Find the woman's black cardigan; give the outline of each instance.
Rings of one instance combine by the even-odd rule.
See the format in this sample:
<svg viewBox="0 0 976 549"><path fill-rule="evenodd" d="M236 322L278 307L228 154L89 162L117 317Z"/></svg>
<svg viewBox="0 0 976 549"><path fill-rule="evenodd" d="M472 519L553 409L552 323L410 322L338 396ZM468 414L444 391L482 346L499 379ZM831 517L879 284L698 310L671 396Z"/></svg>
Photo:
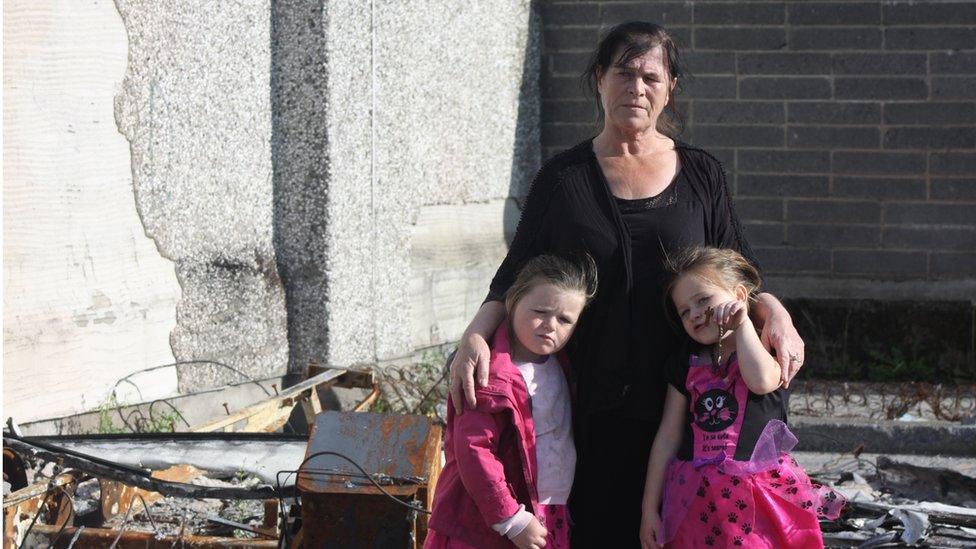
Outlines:
<svg viewBox="0 0 976 549"><path fill-rule="evenodd" d="M632 303L631 292L634 282L629 233L592 150L592 140L588 140L549 159L536 176L526 198L517 230L507 255L492 280L487 300L502 301L524 261L543 253L568 254L584 251L593 256L598 266L598 293L584 313L567 349L577 385L576 419L581 420L596 411L613 410L652 422L655 427L660 421L666 387L664 365L667 357L679 347L682 336L664 320L666 315L663 303ZM672 220L689 225L686 236L667 237L682 242L660 242L665 254L692 243L739 249L754 265L756 260L741 233L720 162L703 150L676 141L676 148L684 181L679 196L683 203ZM634 307L657 307L651 322L632 322ZM639 342L654 342L655 349Z"/></svg>

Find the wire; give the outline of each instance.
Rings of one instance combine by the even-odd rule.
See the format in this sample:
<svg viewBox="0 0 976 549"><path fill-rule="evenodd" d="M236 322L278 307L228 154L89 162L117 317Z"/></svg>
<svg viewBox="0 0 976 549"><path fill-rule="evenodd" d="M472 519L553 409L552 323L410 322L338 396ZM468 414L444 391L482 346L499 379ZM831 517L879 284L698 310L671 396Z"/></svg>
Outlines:
<svg viewBox="0 0 976 549"><path fill-rule="evenodd" d="M44 498L41 503L37 512L34 516L32 520L25 531L24 536L18 549L22 549L24 548L30 533L33 527L38 519L40 515L44 510L44 506L52 493L54 493L54 489L47 492Z"/></svg>
<svg viewBox="0 0 976 549"><path fill-rule="evenodd" d="M132 508L132 504L130 503L123 518L121 525L120 523L118 534L111 545L110 544L109 549L114 549L117 545L122 536L129 521Z"/></svg>
<svg viewBox="0 0 976 549"><path fill-rule="evenodd" d="M74 500L63 486L52 486L44 492L44 497L41 501L34 516L24 533L24 539L21 540L18 549L22 549L27 542L27 539L44 510L44 506L51 495L60 490L68 497L68 501L71 505L71 511L74 512L75 506ZM54 548L54 542L60 538L61 534L68 525L68 521L65 520L50 546ZM54 480L64 473L60 473L52 477L48 484L54 484Z"/></svg>
<svg viewBox="0 0 976 549"><path fill-rule="evenodd" d="M320 451L312 454L305 458L296 470L284 470L276 472L276 486L279 491L281 488L280 474L295 474L297 478L304 474L312 474L334 475L337 473L318 473L314 471L302 470L302 467L309 461L315 457L329 455L340 458L348 462L354 467L382 493L395 502L406 507L412 511L418 512L426 514L432 514L429 510L423 508L403 501L397 498L388 492L373 478L374 476L369 473L355 461L347 456L338 452L330 451ZM298 495L296 489L296 504Z"/></svg>
<svg viewBox="0 0 976 549"><path fill-rule="evenodd" d="M249 382L259 386L266 396L271 396L268 390L259 382L242 371L229 365L218 361L206 359L199 359L195 360L178 361L147 368L133 372L117 380L110 391L113 395L120 383L127 382L135 386L136 385L128 379L139 374L153 371L164 368L170 367L201 364L209 364L216 365L236 373ZM138 386L135 387L139 391Z"/></svg>
<svg viewBox="0 0 976 549"><path fill-rule="evenodd" d="M184 423L187 427L191 427L190 423L187 420L178 409L172 403L165 399L158 399L150 402L148 410L149 415L151 423L155 423L155 419L153 415L153 406L159 403L165 404L171 408L175 413Z"/></svg>
<svg viewBox="0 0 976 549"><path fill-rule="evenodd" d="M70 541L66 549L72 549L72 548L80 537L83 531L86 527L83 525L78 528L75 534Z"/></svg>
<svg viewBox="0 0 976 549"><path fill-rule="evenodd" d="M53 549L56 543L68 525L69 523L68 517L64 517L64 522L51 542L48 549ZM73 514L75 506L73 497L61 486L58 487L67 498L70 505L70 513ZM60 513L59 514L59 518L61 518Z"/></svg>
<svg viewBox="0 0 976 549"><path fill-rule="evenodd" d="M422 405L425 404L430 397L432 393L436 390L445 379L449 371L449 368L446 368L440 377L430 388L424 395L418 403L411 412L411 414L417 414Z"/></svg>
<svg viewBox="0 0 976 549"><path fill-rule="evenodd" d="M312 459L319 456L330 455L343 459L352 465L384 495L397 503L406 507L413 513L423 513L428 515L432 512L420 506L402 501L389 493L362 467L354 460L343 454L332 451L320 451L307 456L295 470L281 470L276 473L275 480L275 490L279 505L279 511L281 515L280 528L281 534L278 547L286 547L288 542L288 517L284 501L281 477L282 474L301 476L302 474L311 475L318 474L334 476L336 472L319 472L323 469L302 470L302 467ZM295 506L299 503L297 486L296 484L295 497Z"/></svg>

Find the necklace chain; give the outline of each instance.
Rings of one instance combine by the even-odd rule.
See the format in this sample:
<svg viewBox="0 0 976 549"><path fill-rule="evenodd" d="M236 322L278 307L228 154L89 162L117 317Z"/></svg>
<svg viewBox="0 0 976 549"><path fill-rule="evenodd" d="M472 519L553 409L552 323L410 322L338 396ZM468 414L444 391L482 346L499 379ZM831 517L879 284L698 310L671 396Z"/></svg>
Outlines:
<svg viewBox="0 0 976 549"><path fill-rule="evenodd" d="M713 371L716 373L722 369L722 344L726 331L724 327L716 322L718 329L718 340L713 348L712 347ZM707 312L707 317L706 322L711 321L714 311L710 308Z"/></svg>

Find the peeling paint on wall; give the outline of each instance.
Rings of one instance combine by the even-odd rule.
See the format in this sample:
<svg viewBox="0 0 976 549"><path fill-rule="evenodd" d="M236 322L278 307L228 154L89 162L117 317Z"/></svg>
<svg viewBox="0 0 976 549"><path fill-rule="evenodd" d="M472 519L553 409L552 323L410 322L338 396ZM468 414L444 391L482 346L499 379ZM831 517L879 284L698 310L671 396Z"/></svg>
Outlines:
<svg viewBox="0 0 976 549"><path fill-rule="evenodd" d="M125 70L127 41L121 19L111 3L19 0L4 2L4 384L4 414L22 421L86 410L104 401L114 381L138 369L174 361L167 337L175 325L175 307L179 294L173 263L162 257L147 236L135 211L128 146L114 124L112 104ZM142 393L151 399L176 392L175 377L158 377Z"/></svg>

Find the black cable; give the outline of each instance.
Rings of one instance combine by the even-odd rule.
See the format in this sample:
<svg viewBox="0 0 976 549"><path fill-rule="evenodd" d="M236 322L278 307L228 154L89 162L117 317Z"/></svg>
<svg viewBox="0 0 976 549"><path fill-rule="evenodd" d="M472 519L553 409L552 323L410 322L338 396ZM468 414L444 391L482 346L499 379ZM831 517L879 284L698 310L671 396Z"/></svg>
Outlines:
<svg viewBox="0 0 976 549"><path fill-rule="evenodd" d="M49 482L52 486L46 490L45 495L40 504L37 512L25 531L24 536L18 549L23 549L27 541L30 532L45 509L45 505L52 494L54 494L57 490L61 490L69 499L73 512L74 506L73 499L69 496L62 486L53 484L60 474L51 478ZM65 522L57 533L50 547L54 547L54 544L63 532L67 525L68 521L66 519Z"/></svg>
<svg viewBox="0 0 976 549"><path fill-rule="evenodd" d="M113 394L118 385L124 381L133 384L128 379L140 373L144 373L164 368L178 366L200 364L212 364L226 369L236 373L246 380L259 386L266 396L271 396L267 389L259 382L238 369L218 361L206 359L199 359L195 360L179 361L151 367L131 373L117 380L111 391Z"/></svg>
<svg viewBox="0 0 976 549"><path fill-rule="evenodd" d="M330 451L320 451L312 454L305 458L296 470L284 470L276 472L276 485L280 491L281 484L280 475L286 473L289 475L294 474L299 478L302 474L311 475L319 474L333 476L339 473L321 473L317 471L302 470L303 466L312 459L319 456L330 455L340 458L348 462L354 467L382 493L397 503L406 507L410 510L427 514L432 514L429 510L411 504L403 501L397 498L388 492L362 467L357 462L345 455L338 452ZM298 495L296 489L296 504Z"/></svg>
<svg viewBox="0 0 976 549"><path fill-rule="evenodd" d="M25 545L27 542L30 533L33 527L38 519L40 515L44 510L44 506L52 493L54 493L54 489L50 489L52 490L48 491L41 503L37 512L34 516L32 520L25 531L23 539L17 549L24 549Z"/></svg>
<svg viewBox="0 0 976 549"><path fill-rule="evenodd" d="M54 549L56 543L68 525L70 521L65 518L64 522L51 542L48 549ZM67 498L70 504L71 508L71 513L74 514L74 500L72 496L61 486L57 487L62 491Z"/></svg>
<svg viewBox="0 0 976 549"><path fill-rule="evenodd" d="M187 420L178 409L172 403L165 399L158 399L149 403L148 411L151 422L155 423L155 419L153 415L153 406L156 404L161 403L165 404L171 408L175 413L184 423L188 428L192 426L190 424Z"/></svg>

